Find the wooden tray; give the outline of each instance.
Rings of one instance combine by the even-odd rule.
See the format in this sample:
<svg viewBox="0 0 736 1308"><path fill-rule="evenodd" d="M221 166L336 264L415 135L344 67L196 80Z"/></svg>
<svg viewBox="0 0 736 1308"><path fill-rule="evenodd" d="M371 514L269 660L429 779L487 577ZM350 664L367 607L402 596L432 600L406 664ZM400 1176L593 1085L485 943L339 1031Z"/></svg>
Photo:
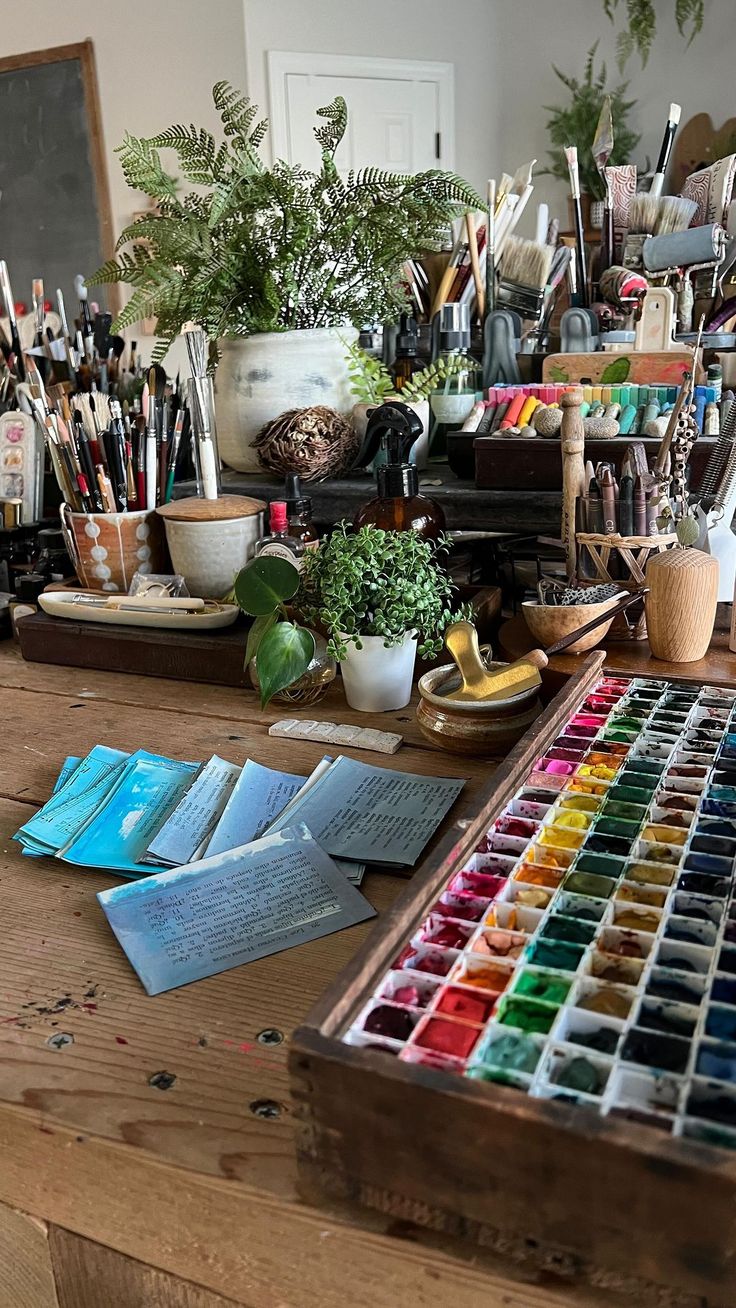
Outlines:
<svg viewBox="0 0 736 1308"><path fill-rule="evenodd" d="M523 782L531 766L599 676L604 655L590 654L491 779L476 820L455 824L353 960L294 1034L290 1056L291 1085L298 1123L297 1143L302 1193L312 1202L322 1194L355 1200L400 1219L432 1227L572 1275L627 1289L633 1306L733 1308L736 1267L736 1160L710 1146L667 1136L648 1126L598 1115L577 1107L386 1057L370 1049L345 1044L340 1039L453 872L460 869L499 812Z"/></svg>
<svg viewBox="0 0 736 1308"><path fill-rule="evenodd" d="M559 439L499 437L476 437L474 438L475 482L479 489L535 490L562 490L562 457ZM616 437L608 440L585 442L585 457L593 462L606 461L615 463L618 473L626 450L635 441L641 441L650 460L656 456L660 443L657 439L636 437ZM697 486L702 477L709 456L716 442L717 437L700 437L694 444L689 463L693 485ZM454 445L448 436L448 460L452 449L453 461L451 465L458 475L473 476L473 470L468 468L466 443L459 440Z"/></svg>

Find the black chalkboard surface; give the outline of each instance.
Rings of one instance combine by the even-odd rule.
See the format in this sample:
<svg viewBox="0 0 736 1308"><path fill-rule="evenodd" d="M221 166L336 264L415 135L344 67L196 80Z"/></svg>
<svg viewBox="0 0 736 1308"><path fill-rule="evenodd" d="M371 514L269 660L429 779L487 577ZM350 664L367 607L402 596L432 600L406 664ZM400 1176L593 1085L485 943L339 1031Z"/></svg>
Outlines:
<svg viewBox="0 0 736 1308"><path fill-rule="evenodd" d="M31 279L42 276L46 297L54 302L56 287L63 290L70 318L78 312L73 280L76 274L90 275L111 253L111 218L101 137L92 45L88 42L0 59L0 257L7 261L15 299L31 306ZM106 288L94 288L93 298L103 304Z"/></svg>

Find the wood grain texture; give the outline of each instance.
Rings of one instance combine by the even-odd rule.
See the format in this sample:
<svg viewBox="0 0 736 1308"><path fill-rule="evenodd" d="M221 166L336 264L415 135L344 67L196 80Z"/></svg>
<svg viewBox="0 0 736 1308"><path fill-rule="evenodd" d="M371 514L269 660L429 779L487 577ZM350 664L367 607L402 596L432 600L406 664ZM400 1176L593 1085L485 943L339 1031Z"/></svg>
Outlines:
<svg viewBox="0 0 736 1308"><path fill-rule="evenodd" d="M89 1240L81 1238L59 1227L52 1227L48 1233L60 1308L99 1308L103 1299L116 1308L233 1308L235 1301L224 1298L190 1282L174 1277ZM241 1302L236 1308L249 1308Z"/></svg>
<svg viewBox="0 0 736 1308"><path fill-rule="evenodd" d="M562 457L562 484L563 500L561 530L561 537L565 547L568 579L573 580L576 570L576 546L575 541L576 507L578 499L585 495L584 451L585 447L585 427L580 411L583 400L583 390L575 389L562 395L560 402L563 412L560 440Z"/></svg>
<svg viewBox="0 0 736 1308"><path fill-rule="evenodd" d="M6 1205L0 1204L0 1308L58 1308L46 1229L43 1223Z"/></svg>
<svg viewBox="0 0 736 1308"><path fill-rule="evenodd" d="M264 1047L255 1038L267 1026L289 1034L372 929L364 925L160 997L147 998L105 924L93 894L116 879L47 860L26 860L9 837L36 803L45 798L64 754L102 740L128 741L198 759L218 746L226 757L270 759L266 725L273 717L258 714L254 698L218 688L24 665L10 648L0 650L0 702L7 740L17 742L3 763L0 815L0 901L3 915L0 966L0 1200L246 1308L344 1308L347 1296L353 1308L438 1308L619 1308L633 1300L551 1269L541 1274L500 1254L341 1202L318 1209L296 1196L292 1109L287 1089L286 1044ZM384 874L368 874L364 890L381 914L388 913L402 883ZM414 747L398 752L399 766L446 771L449 757ZM274 1120L255 1117L250 1105L266 1098L282 1109ZM177 1077L168 1092L150 1087L150 1076L164 1069ZM45 1043L58 1030L74 1035L74 1043L56 1052ZM472 789L489 778L489 766L471 762ZM0 1285L15 1255L0 1254ZM395 714L367 720L394 729ZM97 1304L115 1301L100 1285ZM48 1308L40 1298L19 1308ZM342 717L327 703L324 716Z"/></svg>
<svg viewBox="0 0 736 1308"><path fill-rule="evenodd" d="M681 663L692 663L703 659L709 645L715 621L719 579L719 563L715 557L694 549L674 549L650 558L646 566L645 579L649 592L644 600L649 644L655 657Z"/></svg>

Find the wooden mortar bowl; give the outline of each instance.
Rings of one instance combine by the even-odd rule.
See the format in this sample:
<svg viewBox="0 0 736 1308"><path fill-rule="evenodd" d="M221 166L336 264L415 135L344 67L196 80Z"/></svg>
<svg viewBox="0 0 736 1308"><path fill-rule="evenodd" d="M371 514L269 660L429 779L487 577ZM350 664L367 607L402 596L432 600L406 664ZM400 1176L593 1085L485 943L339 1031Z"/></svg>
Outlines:
<svg viewBox="0 0 736 1308"><path fill-rule="evenodd" d="M527 627L541 648L546 648L594 618L617 605L622 593L598 603L563 606L543 605L536 601L523 601L521 608ZM596 647L606 636L613 622L612 618L573 643L565 650L565 654L584 653Z"/></svg>
<svg viewBox="0 0 736 1308"><path fill-rule="evenodd" d="M423 735L435 747L452 753L488 757L504 756L521 737L543 709L537 686L507 698L488 702L447 700L446 695L460 686L461 678L454 664L447 664L426 673L418 681L420 701L417 707L417 720ZM508 664L485 660L490 671L502 668ZM484 646L480 652L485 656L490 650Z"/></svg>

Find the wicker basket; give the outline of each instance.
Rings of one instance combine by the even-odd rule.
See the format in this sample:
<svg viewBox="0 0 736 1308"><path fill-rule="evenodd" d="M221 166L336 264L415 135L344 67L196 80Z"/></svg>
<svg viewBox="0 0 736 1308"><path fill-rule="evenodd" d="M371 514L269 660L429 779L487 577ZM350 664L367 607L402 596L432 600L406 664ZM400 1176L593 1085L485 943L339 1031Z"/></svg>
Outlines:
<svg viewBox="0 0 736 1308"><path fill-rule="evenodd" d="M646 565L650 557L670 548L678 542L675 533L662 534L655 536L635 536L607 535L600 533L576 532L576 551L578 575L578 584L582 586L613 582L622 588L633 592L644 586ZM608 634L610 640L645 640L647 633L643 608L640 617L630 621L627 611L619 615L614 621ZM595 568L595 577L581 577L581 563L584 558ZM612 557L617 558L622 566L617 569L625 576L613 577L609 567Z"/></svg>

